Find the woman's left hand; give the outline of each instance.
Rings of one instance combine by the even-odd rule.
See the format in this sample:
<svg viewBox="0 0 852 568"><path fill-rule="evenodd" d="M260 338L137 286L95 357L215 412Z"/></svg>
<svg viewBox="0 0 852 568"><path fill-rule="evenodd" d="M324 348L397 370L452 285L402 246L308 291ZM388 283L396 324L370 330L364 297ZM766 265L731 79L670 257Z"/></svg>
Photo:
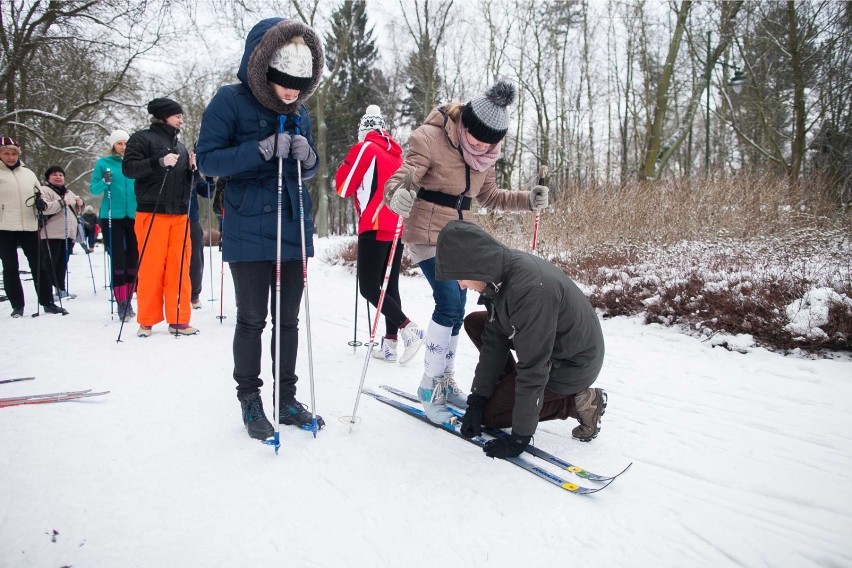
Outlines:
<svg viewBox="0 0 852 568"><path fill-rule="evenodd" d="M536 185L530 190L529 197L530 208L533 210L538 210L547 208L549 204L549 200L548 196L549 192L549 188L541 185Z"/></svg>

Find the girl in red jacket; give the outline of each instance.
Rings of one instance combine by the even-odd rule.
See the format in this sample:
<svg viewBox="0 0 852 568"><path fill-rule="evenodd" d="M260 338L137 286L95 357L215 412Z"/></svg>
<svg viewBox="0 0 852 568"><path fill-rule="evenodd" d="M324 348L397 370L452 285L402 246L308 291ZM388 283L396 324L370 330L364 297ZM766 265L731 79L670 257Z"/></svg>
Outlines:
<svg viewBox="0 0 852 568"><path fill-rule="evenodd" d="M378 106L370 104L359 124L358 136L359 142L352 147L336 173L336 191L342 197L354 196L354 205L359 217L358 230L358 278L361 295L374 305L378 305L380 291L399 217L382 204L382 193L386 182L403 162L401 148L385 128L385 123ZM386 331L379 349L373 351L373 356L388 362L396 362L398 337L403 343L403 350L398 359L400 364L405 365L414 357L425 339L425 332L415 323L408 319L402 310L398 286L399 272L404 246L399 241L394 257L382 307L382 313L385 317Z"/></svg>

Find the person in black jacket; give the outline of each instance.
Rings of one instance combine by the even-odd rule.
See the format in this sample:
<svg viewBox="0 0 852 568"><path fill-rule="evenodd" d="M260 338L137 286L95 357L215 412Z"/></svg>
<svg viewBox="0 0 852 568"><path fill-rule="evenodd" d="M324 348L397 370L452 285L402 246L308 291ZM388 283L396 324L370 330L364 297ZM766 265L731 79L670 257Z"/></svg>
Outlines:
<svg viewBox="0 0 852 568"><path fill-rule="evenodd" d="M608 396L602 388L591 388L603 366L604 340L599 320L591 304L575 283L553 264L528 253L506 247L471 221L452 221L442 229L437 239L436 276L440 280L458 280L461 288L476 290L487 311L474 312L465 318L464 327L480 354L461 428L462 435L469 438L481 434L483 425L493 428L512 427L511 438L490 440L483 449L489 457L514 457L524 451L541 420L576 418L581 424L572 430L573 438L587 442L597 436ZM509 351L513 349L517 353L517 363Z"/></svg>
<svg viewBox="0 0 852 568"><path fill-rule="evenodd" d="M157 98L148 103L147 110L152 115L150 128L134 133L128 140L122 164L122 171L125 176L135 180L135 192L137 207L135 230L140 249L140 265L137 278L137 320L140 326L137 336L150 337L154 325L165 320L169 321L169 333L191 336L199 331L189 325L191 288L189 275L190 259L190 242L188 236L188 214L195 158L177 138L183 123L183 110L177 101L166 98Z"/></svg>

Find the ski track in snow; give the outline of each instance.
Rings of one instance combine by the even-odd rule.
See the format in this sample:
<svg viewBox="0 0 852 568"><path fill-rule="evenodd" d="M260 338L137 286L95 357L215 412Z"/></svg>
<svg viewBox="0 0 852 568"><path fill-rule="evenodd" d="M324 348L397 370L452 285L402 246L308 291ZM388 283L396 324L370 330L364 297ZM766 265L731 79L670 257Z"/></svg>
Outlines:
<svg viewBox="0 0 852 568"><path fill-rule="evenodd" d="M635 317L603 321L608 356L598 383L611 395L599 438L585 445L569 437L575 421L542 423L535 444L596 473L616 473L632 460L634 466L604 491L584 498L561 491L508 463L487 459L480 450L362 394L358 409L361 422L352 428L338 419L352 414L366 347L352 349L355 271L322 263L323 251L343 241L321 238L309 267L313 356L317 409L328 425L315 440L311 433L282 426L280 454L245 436L232 378L231 340L236 319L230 275L225 274L223 322L218 321L219 302L207 302L191 315L199 336L174 338L160 323L150 339L136 338L137 323L126 323L118 344L119 320L110 320L100 246L92 257L97 294L93 293L87 258L79 252L71 258L71 290L80 296L64 303L72 315L11 320L8 303L0 303L0 378L36 375L36 380L0 386L0 397L88 388L112 391L108 396L81 401L0 409L0 567L248 566L264 562L305 566L434 566L436 562L483 566L591 563L606 566L852 566L852 362L798 359L756 349L747 354L732 353L657 325L644 325ZM413 392L421 379L422 355L405 367L370 359L366 387L388 384ZM423 277L403 277L400 286L406 314L425 329L431 316L431 292ZM461 386L468 387L478 356L463 333L455 372ZM311 405L304 320L300 327L299 400ZM268 416L272 415L271 363L265 352L263 397ZM360 298L357 340L368 343L366 303ZM586 486L598 485L548 466L557 475ZM220 261L214 250L214 291L218 300ZM30 315L35 306L31 282L24 282ZM211 297L209 273L205 273L203 299ZM476 294L468 294L468 311L476 310ZM262 341L269 346L269 326Z"/></svg>

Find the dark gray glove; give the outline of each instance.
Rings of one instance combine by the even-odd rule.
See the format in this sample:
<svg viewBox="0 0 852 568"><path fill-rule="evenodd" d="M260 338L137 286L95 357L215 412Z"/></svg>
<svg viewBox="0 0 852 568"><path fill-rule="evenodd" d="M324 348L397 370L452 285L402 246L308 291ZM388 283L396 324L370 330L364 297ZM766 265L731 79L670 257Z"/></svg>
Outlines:
<svg viewBox="0 0 852 568"><path fill-rule="evenodd" d="M291 147L291 138L289 134L285 133L278 133L270 136L258 142L258 147L259 151L265 161L269 161L274 157L285 158L289 155ZM277 147L276 145L277 138Z"/></svg>
<svg viewBox="0 0 852 568"><path fill-rule="evenodd" d="M303 163L304 168L309 169L315 165L317 157L315 153L305 137L300 135L294 135L292 138L291 147L292 157L297 160Z"/></svg>

